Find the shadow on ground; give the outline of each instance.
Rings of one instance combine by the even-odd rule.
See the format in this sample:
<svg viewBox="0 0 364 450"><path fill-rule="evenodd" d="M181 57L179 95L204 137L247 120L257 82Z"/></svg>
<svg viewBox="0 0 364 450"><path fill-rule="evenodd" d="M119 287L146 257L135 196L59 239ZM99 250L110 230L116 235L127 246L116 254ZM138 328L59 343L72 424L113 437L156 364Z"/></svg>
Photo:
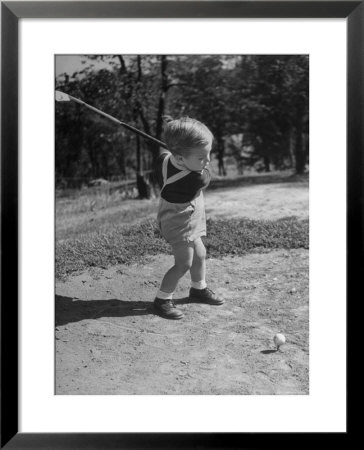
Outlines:
<svg viewBox="0 0 364 450"><path fill-rule="evenodd" d="M97 319L103 317L122 317L148 315L158 315L154 309L153 302L137 301L125 301L116 299L100 300L82 300L64 296L55 295L55 322L56 326L66 325L69 323L77 322L88 319ZM176 304L182 304L191 303L188 297L174 300Z"/></svg>
<svg viewBox="0 0 364 450"><path fill-rule="evenodd" d="M308 182L309 174L304 174L300 175L294 174L280 174L274 173L272 174L257 175L247 176L243 175L233 179L229 178L213 179L210 184L208 189L213 190L223 188L252 185L268 184L285 183L291 183Z"/></svg>

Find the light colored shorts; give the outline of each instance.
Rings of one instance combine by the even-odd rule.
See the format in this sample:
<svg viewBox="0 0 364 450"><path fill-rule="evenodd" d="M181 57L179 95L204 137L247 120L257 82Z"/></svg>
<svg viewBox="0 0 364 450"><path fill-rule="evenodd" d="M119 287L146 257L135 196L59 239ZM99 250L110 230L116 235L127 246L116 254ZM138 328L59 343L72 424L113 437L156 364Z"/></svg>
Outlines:
<svg viewBox="0 0 364 450"><path fill-rule="evenodd" d="M206 236L206 219L203 193L201 192L196 198L189 202L183 203L171 203L161 198L160 199L159 207L157 217L157 221L161 234L172 246L183 242L187 243L192 242L202 236Z"/></svg>

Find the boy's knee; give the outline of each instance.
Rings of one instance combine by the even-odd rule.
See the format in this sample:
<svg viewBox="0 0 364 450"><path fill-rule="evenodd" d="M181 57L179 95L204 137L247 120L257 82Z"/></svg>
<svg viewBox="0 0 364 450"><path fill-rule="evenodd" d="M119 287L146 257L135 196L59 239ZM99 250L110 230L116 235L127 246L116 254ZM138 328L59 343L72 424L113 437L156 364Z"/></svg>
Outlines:
<svg viewBox="0 0 364 450"><path fill-rule="evenodd" d="M184 262L180 262L175 264L175 265L177 269L181 274L185 274L189 269L190 271L191 265L192 267L192 262L188 261Z"/></svg>
<svg viewBox="0 0 364 450"><path fill-rule="evenodd" d="M207 259L206 258L206 254L207 254L205 246L201 245L203 246L199 246L195 251L195 257L196 257L201 260Z"/></svg>

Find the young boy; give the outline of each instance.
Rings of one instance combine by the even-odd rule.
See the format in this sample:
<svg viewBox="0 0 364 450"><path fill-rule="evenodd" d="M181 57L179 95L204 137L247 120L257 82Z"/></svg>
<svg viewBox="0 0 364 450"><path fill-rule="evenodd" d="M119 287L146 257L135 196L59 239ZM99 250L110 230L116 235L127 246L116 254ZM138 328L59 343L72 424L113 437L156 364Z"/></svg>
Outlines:
<svg viewBox="0 0 364 450"><path fill-rule="evenodd" d="M182 319L183 313L173 304L173 294L180 280L186 272L190 270L191 280L191 287L189 295L191 300L215 305L221 305L225 302L220 299L208 288L205 280L206 276L206 250L201 238L206 235L206 221L203 191L209 184L211 177L208 167L213 139L212 132L200 121L185 117L177 120L166 119L165 140L169 151L162 154L158 160L157 169L157 176L161 189L161 195L157 218L158 224L162 235L171 245L175 261L173 266L165 274L158 292L154 301L154 306L157 312L163 317L171 319Z"/></svg>

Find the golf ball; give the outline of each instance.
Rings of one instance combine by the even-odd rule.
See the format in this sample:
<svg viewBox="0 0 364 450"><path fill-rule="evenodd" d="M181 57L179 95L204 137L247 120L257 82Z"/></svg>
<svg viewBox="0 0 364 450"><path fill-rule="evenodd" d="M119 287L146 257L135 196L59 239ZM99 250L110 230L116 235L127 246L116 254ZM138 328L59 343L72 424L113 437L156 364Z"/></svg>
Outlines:
<svg viewBox="0 0 364 450"><path fill-rule="evenodd" d="M286 342L286 339L284 335L280 333L279 333L275 335L273 339L275 345L278 347L282 345Z"/></svg>

